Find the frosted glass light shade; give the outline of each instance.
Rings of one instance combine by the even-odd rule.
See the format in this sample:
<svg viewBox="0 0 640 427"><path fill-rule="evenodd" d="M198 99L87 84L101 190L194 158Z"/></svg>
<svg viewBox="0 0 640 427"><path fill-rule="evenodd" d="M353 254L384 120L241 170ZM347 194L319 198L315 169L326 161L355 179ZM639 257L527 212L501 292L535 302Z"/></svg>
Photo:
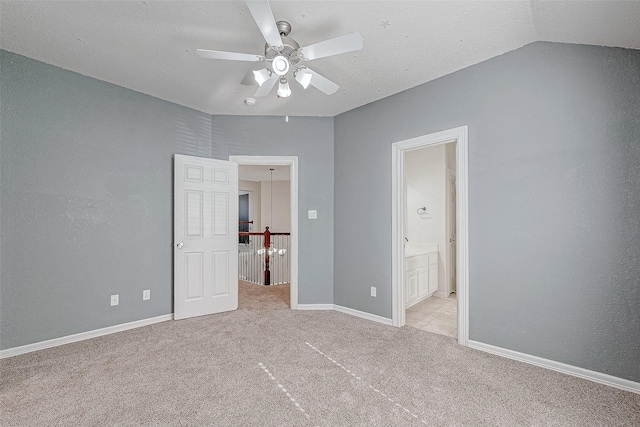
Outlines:
<svg viewBox="0 0 640 427"><path fill-rule="evenodd" d="M289 86L288 82L286 78L282 77L279 82L279 87L277 92L278 96L283 97L289 97L291 94L291 90Z"/></svg>
<svg viewBox="0 0 640 427"><path fill-rule="evenodd" d="M299 69L294 75L296 80L305 90L309 86L312 76L312 74L307 71L303 69Z"/></svg>
<svg viewBox="0 0 640 427"><path fill-rule="evenodd" d="M265 68L265 69L258 70L254 70L253 72L255 79L259 86L262 86L271 76L271 72L269 69Z"/></svg>

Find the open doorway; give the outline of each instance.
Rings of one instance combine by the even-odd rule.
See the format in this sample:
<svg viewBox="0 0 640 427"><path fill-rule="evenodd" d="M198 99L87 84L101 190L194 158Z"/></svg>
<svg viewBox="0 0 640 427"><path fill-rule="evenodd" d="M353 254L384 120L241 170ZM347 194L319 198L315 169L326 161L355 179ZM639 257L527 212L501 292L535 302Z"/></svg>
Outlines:
<svg viewBox="0 0 640 427"><path fill-rule="evenodd" d="M455 276L455 218L456 206L455 191L456 169L456 141L403 151L403 172L404 190L403 194L404 214L403 222L404 250L403 272L405 287L405 317L407 325L430 332L457 338L457 310Z"/></svg>
<svg viewBox="0 0 640 427"><path fill-rule="evenodd" d="M452 129L398 142L392 144L392 313L393 325L400 327L406 325L406 308L428 298L435 297L452 300L456 310L458 343L468 345L468 213L467 202L468 170L467 155L468 149L467 126ZM445 160L441 165L439 171L441 195L437 204L408 184L409 179L405 179L405 169L419 151L428 147L438 148ZM431 222L435 223L434 208L438 208L437 235L425 235ZM450 162L447 167L446 156L448 143ZM419 164L415 173L419 175L422 171Z"/></svg>
<svg viewBox="0 0 640 427"><path fill-rule="evenodd" d="M239 227L244 225L249 231L239 233L238 257L239 303L243 307L243 298L252 300L252 304L258 301L276 303L281 299L286 298L285 304L292 309L296 309L298 296L297 281L298 249L297 232L297 157L257 156L230 156L230 160L238 163L239 189L239 205L243 206L242 198L246 196L246 214L239 221Z"/></svg>
<svg viewBox="0 0 640 427"><path fill-rule="evenodd" d="M239 303L241 308L245 306L257 309L269 307L274 309L284 303L288 309L290 300L290 238L291 234L290 207L291 203L290 190L290 167L286 165L238 165L239 210L239 234L238 257Z"/></svg>

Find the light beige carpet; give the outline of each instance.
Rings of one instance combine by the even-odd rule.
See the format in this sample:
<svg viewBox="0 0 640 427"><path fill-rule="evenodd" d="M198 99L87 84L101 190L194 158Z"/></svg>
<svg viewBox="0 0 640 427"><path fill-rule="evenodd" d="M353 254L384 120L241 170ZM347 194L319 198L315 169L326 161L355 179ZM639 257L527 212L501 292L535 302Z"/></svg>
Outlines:
<svg viewBox="0 0 640 427"><path fill-rule="evenodd" d="M241 283L240 308L233 312L159 324L6 359L0 361L0 426L200 425L205 426L410 426L481 425L640 426L640 396L569 376L458 346L454 339L407 327L397 329L332 311L289 311L288 285L270 287Z"/></svg>

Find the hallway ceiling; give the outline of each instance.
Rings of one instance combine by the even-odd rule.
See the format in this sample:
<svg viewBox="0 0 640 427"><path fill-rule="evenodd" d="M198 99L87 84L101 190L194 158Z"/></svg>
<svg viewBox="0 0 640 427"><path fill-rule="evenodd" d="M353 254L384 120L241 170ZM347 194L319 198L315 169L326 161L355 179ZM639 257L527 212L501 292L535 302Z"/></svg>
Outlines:
<svg viewBox="0 0 640 427"><path fill-rule="evenodd" d="M264 181L271 181L271 173L270 169L273 168L273 181L290 181L290 173L288 165L275 165L271 166L267 165L238 165L238 173L239 179L244 180L257 182Z"/></svg>
<svg viewBox="0 0 640 427"><path fill-rule="evenodd" d="M294 81L291 85L293 94L288 98L277 98L274 91L270 96L258 99L254 106L245 105L245 98L252 97L258 86L246 74L261 64L201 59L194 54L196 48L260 54L264 53L264 39L243 1L173 1L147 1L42 1L2 1L0 5L0 48L210 114L229 115L333 116L421 84L536 41L577 43L640 49L640 1L507 1L503 2L475 1L271 1L275 20L288 20L292 26L291 36L303 46L358 30L364 39L364 50L315 60L310 65L316 71L340 85L338 92L329 96L310 86L306 91Z"/></svg>

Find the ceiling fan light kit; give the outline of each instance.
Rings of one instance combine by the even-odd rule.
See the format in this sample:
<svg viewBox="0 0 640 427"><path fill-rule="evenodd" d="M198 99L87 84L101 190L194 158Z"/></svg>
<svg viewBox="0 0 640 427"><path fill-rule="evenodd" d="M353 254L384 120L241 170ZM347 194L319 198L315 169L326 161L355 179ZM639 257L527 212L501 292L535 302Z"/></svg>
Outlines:
<svg viewBox="0 0 640 427"><path fill-rule="evenodd" d="M363 45L363 38L359 33L355 32L316 43L302 48L296 41L288 37L292 26L286 21L275 21L268 0L259 1L245 1L266 42L264 56L260 55L197 49L196 54L202 58L240 61L259 62L267 61L271 63L271 69L266 68L259 70L253 71L255 80L259 87L253 97L260 97L267 96L278 81L279 83L277 93L278 97L287 97L292 94L286 76L292 69L296 81L306 90L310 84L329 96L334 93L340 88L337 84L313 71L305 66L299 65L302 61L307 61L362 49Z"/></svg>

